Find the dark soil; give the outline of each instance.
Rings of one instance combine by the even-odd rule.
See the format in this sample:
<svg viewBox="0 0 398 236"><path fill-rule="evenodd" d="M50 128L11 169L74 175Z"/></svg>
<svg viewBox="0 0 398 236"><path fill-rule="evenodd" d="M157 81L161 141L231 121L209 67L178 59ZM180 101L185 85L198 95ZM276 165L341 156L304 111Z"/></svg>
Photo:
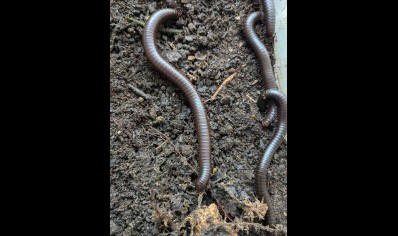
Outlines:
<svg viewBox="0 0 398 236"><path fill-rule="evenodd" d="M214 101L205 104L211 129L212 155L214 167L212 178L201 202L201 209L214 203L218 205L225 226L213 225L203 231L203 235L231 235L226 232L226 226L231 226L240 235L286 235L287 215L287 143L283 143L273 158L268 173L270 192L277 215L278 230L268 230L252 222L261 223L258 218L251 219L246 217L244 198L255 203L254 168L270 140L272 130L263 130L260 125L261 115L255 103L260 93L259 72L255 56L242 34L242 25L246 16L254 11L251 0L227 0L219 1L209 0L121 1L111 0L110 78L111 88L110 120L111 124L110 177L110 217L111 235L190 235L193 230L192 221L187 220L198 207L199 199L194 187L195 172L198 168L197 138L191 110L181 92L149 65L142 48L142 27L128 21L127 17L145 22L152 13L162 8L174 8L183 13L179 19L167 22L165 27L184 30L179 34L159 33L158 47L162 54L174 65L189 77L204 101L210 98L222 82L238 68L246 64L237 75L220 93ZM263 24L258 24L256 29L261 39L265 42L272 58L272 43L265 38ZM137 87L143 94L133 90L129 86ZM224 222L226 211L228 215Z"/></svg>

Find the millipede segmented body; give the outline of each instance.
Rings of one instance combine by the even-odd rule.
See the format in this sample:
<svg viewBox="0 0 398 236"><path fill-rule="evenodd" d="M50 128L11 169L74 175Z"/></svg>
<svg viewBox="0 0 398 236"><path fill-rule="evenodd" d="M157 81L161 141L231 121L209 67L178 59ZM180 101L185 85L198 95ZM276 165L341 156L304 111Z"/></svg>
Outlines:
<svg viewBox="0 0 398 236"><path fill-rule="evenodd" d="M269 89L264 92L263 99L268 100L268 99L273 100L278 108L278 120L275 131L272 136L270 143L268 144L264 153L257 166L255 171L256 181L256 189L257 195L260 200L264 200L268 206L268 210L266 215L267 223L270 225L275 225L275 215L273 206L269 195L267 186L266 182L266 178L267 170L272 159L276 151L282 143L287 130L287 98L283 94L283 93L275 89Z"/></svg>
<svg viewBox="0 0 398 236"><path fill-rule="evenodd" d="M243 30L244 34L246 38L253 50L256 56L257 60L259 64L260 72L262 79L263 89L277 89L273 69L270 58L269 54L265 46L256 34L254 29L254 25L261 20L261 13L257 11L249 14L244 23ZM277 113L277 109L274 103L272 101L269 106L268 111L263 120L262 124L265 128L269 126L273 120L275 120Z"/></svg>
<svg viewBox="0 0 398 236"><path fill-rule="evenodd" d="M260 0L261 6L264 13L264 19L266 27L266 32L267 36L271 37L274 35L275 31L275 10L273 0Z"/></svg>
<svg viewBox="0 0 398 236"><path fill-rule="evenodd" d="M275 215L275 211L268 191L267 182L267 171L271 161L275 153L281 144L287 131L287 99L282 92L278 91L269 54L265 46L256 34L254 29L254 25L263 18L265 22L267 36L273 36L275 32L275 15L273 1L271 0L254 0L254 7L259 10L259 4L264 12L257 11L249 14L244 23L243 31L246 38L255 53L259 64L261 77L262 77L264 93L259 98L257 104L261 112L266 111L268 106L268 111L262 122L262 127L268 127L275 118L278 117L276 128L268 145L255 170L256 181L255 181L257 197L267 203L268 209L266 216L267 225L273 226L276 224Z"/></svg>
<svg viewBox="0 0 398 236"><path fill-rule="evenodd" d="M190 106L193 112L198 139L199 155L199 165L200 167L197 179L195 183L195 186L198 192L202 192L206 187L209 181L211 170L211 155L210 132L206 111L199 95L195 88L190 82L187 77L168 62L161 56L156 46L156 37L159 27L166 21L170 19L177 18L181 15L179 12L173 9L163 9L154 13L145 24L143 35L143 43L145 55L153 66L172 82L176 86L182 91Z"/></svg>

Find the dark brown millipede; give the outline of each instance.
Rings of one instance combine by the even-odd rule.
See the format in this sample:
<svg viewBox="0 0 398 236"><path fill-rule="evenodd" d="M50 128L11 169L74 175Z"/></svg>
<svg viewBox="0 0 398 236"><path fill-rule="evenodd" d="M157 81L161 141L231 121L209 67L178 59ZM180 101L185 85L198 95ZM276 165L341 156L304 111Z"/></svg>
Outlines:
<svg viewBox="0 0 398 236"><path fill-rule="evenodd" d="M254 25L261 20L261 13L257 11L249 14L244 23L243 30L245 36L251 47L252 47L258 61L260 69L260 73L262 78L263 87L266 89L277 89L276 84L272 66L269 54L266 48L262 42L256 34L254 29ZM264 118L262 123L263 127L268 127L271 123L276 117L277 113L277 109L274 103L271 103L269 107L268 111Z"/></svg>
<svg viewBox="0 0 398 236"><path fill-rule="evenodd" d="M153 66L171 81L176 86L183 92L193 112L198 139L199 147L199 170L198 177L195 183L195 186L198 192L202 192L206 187L210 178L211 162L210 128L209 128L206 111L199 95L195 88L184 75L161 56L156 46L156 35L161 24L170 19L177 18L181 15L179 12L173 9L163 9L154 13L145 24L143 35L143 43L145 55Z"/></svg>
<svg viewBox="0 0 398 236"><path fill-rule="evenodd" d="M266 27L267 33L266 31L267 36L271 37L274 36L275 30L275 12L273 0L253 0L253 7L256 11L263 10L263 14L262 14Z"/></svg>
<svg viewBox="0 0 398 236"><path fill-rule="evenodd" d="M243 31L245 36L256 55L259 63L261 76L262 76L265 92L258 100L258 104L260 111L264 111L267 105L269 105L267 114L262 122L263 127L268 127L273 120L278 116L278 121L276 125L276 129L273 134L271 140L266 149L255 170L256 182L256 190L257 196L260 200L264 200L268 206L268 211L266 215L266 220L268 225L273 226L276 224L275 216L275 212L268 190L266 181L267 171L273 156L282 142L287 129L287 99L282 92L278 91L276 85L272 66L268 51L264 45L255 33L254 28L255 23L261 20L261 17L264 16L266 32L268 36L273 36L275 32L275 17L273 1L271 0L260 0L261 4L258 3L259 0L254 0L254 7L258 10L260 4L264 14L260 13L259 11L249 14L244 23ZM273 100L273 103L268 102Z"/></svg>
<svg viewBox="0 0 398 236"><path fill-rule="evenodd" d="M255 171L256 181L256 187L257 195L260 200L263 199L267 203L268 207L268 211L266 215L266 218L268 225L275 225L275 215L273 206L271 203L271 199L269 195L266 180L267 169L268 169L270 162L276 151L281 144L283 140L285 134L287 130L287 98L283 94L283 93L275 89L268 89L263 96L262 99L267 100L269 99L274 101L278 108L278 120L275 131L272 136L271 140L266 149L262 157L257 166Z"/></svg>
<svg viewBox="0 0 398 236"><path fill-rule="evenodd" d="M264 19L266 27L266 32L267 36L271 37L274 35L275 31L275 12L273 0L260 0L261 4L260 4L264 13Z"/></svg>

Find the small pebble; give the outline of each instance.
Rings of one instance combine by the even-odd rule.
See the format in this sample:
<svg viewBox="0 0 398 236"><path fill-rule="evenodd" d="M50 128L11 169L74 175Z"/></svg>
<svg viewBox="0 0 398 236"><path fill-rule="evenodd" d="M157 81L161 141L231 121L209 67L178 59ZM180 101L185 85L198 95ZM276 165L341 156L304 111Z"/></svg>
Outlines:
<svg viewBox="0 0 398 236"><path fill-rule="evenodd" d="M240 198L239 196L240 200L249 199L250 199L249 195L244 191L241 191L240 194Z"/></svg>
<svg viewBox="0 0 398 236"><path fill-rule="evenodd" d="M206 87L198 87L197 91L200 92L204 92L206 89Z"/></svg>
<svg viewBox="0 0 398 236"><path fill-rule="evenodd" d="M156 1L155 3L149 4L148 7L149 12L152 13L156 11Z"/></svg>
<svg viewBox="0 0 398 236"><path fill-rule="evenodd" d="M193 41L195 37L196 36L191 35L187 35L189 36L185 36L185 40L188 41Z"/></svg>
<svg viewBox="0 0 398 236"><path fill-rule="evenodd" d="M195 30L196 28L194 24L193 23L189 23L188 26L188 28L191 32Z"/></svg>
<svg viewBox="0 0 398 236"><path fill-rule="evenodd" d="M234 128L230 125L228 123L225 127L225 129L229 132L231 132L233 129Z"/></svg>
<svg viewBox="0 0 398 236"><path fill-rule="evenodd" d="M182 56L181 54L175 51L170 52L166 53L166 56L169 62L177 62Z"/></svg>
<svg viewBox="0 0 398 236"><path fill-rule="evenodd" d="M232 196L235 196L237 195L237 192L235 186L230 186L226 188L234 195Z"/></svg>
<svg viewBox="0 0 398 236"><path fill-rule="evenodd" d="M222 97L221 100L221 104L226 105L230 103L231 101L231 97L226 95L227 96Z"/></svg>
<svg viewBox="0 0 398 236"><path fill-rule="evenodd" d="M235 72L237 70L234 68L230 68L228 71L229 74L231 74Z"/></svg>
<svg viewBox="0 0 398 236"><path fill-rule="evenodd" d="M117 162L117 160L116 159L112 159L111 161L110 159L110 167L114 166Z"/></svg>

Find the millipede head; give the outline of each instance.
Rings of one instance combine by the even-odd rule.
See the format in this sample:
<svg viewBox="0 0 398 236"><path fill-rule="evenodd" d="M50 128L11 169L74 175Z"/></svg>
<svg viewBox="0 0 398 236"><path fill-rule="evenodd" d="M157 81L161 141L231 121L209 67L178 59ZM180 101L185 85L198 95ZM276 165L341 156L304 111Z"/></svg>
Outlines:
<svg viewBox="0 0 398 236"><path fill-rule="evenodd" d="M264 121L263 119L261 123L263 128L268 128L269 127L271 123L268 119L264 119Z"/></svg>

